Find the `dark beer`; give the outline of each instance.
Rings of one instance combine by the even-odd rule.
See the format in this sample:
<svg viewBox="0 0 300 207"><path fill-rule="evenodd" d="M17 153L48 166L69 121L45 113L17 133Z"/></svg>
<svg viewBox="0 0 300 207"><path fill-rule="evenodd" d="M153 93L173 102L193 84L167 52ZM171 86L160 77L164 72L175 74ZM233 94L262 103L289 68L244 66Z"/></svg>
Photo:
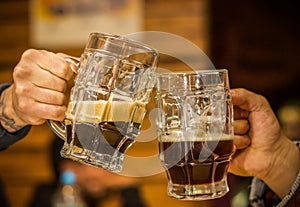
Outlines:
<svg viewBox="0 0 300 207"><path fill-rule="evenodd" d="M159 145L160 153L160 157L164 167L166 168L167 175L169 179L173 185L200 185L205 184L216 183L221 181L226 178L226 174L233 151L233 140L229 139L213 141L199 141L165 142L160 142Z"/></svg>
<svg viewBox="0 0 300 207"><path fill-rule="evenodd" d="M81 152L85 149L86 150L92 150L101 151L101 153L113 154L116 150L121 153L125 153L125 152L130 146L134 141L135 134L138 134L140 127L141 123L119 122L103 122L98 124L88 123L79 123L75 125L76 128L75 133L72 133L72 125L66 125L67 133L67 143L71 143L72 139L73 141L72 145L78 149L75 151ZM129 127L132 128L132 132L127 131Z"/></svg>
<svg viewBox="0 0 300 207"><path fill-rule="evenodd" d="M145 114L145 104L138 102L120 102L114 103L106 101L96 101L94 102L84 102L72 103L68 106L72 108L67 112L74 111L73 107L77 107L79 114L73 113L67 113L67 119L65 120L67 139L61 152L62 156L65 157L80 161L85 160L83 162L102 167L106 164L119 166L118 162L122 162L125 152L134 142L136 137L140 132L141 123ZM75 117L76 123L72 123Z"/></svg>

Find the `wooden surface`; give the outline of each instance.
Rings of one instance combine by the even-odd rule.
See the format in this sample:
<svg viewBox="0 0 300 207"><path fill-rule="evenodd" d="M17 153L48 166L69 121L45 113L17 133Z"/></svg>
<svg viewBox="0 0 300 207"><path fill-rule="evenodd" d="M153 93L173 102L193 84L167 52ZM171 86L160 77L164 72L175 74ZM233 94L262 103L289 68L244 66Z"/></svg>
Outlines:
<svg viewBox="0 0 300 207"><path fill-rule="evenodd" d="M0 152L0 175L5 183L8 196L12 207L22 207L27 205L36 184L43 182L50 182L53 177L49 155L49 145L52 140L53 134L46 124L41 126L34 126L28 136L4 151ZM187 1L183 0L147 0L145 3L145 30L151 30L168 32L176 34L186 38L204 50L208 51L209 45L207 30L207 6L205 0L191 0ZM28 0L5 0L0 2L0 82L11 82L13 69L24 51L31 47L29 43L29 25ZM162 172L161 174L141 179L141 189L149 207L168 206L192 207L201 204L202 207L209 206L209 203L200 202L184 202L169 198L166 194L166 176ZM59 51L76 56L80 56L82 48L72 50ZM150 153L157 153L157 145L152 143L150 145ZM171 68L182 67L170 62L166 65ZM139 149L143 151L144 147Z"/></svg>

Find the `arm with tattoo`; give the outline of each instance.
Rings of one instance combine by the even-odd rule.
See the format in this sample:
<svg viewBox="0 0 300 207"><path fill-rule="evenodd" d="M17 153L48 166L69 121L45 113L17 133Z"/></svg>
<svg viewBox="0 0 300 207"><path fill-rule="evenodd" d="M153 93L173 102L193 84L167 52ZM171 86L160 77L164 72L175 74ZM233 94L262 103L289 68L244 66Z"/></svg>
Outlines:
<svg viewBox="0 0 300 207"><path fill-rule="evenodd" d="M18 128L21 127L14 124L11 123L15 123L15 120L6 115L6 106L7 108L6 101L5 97L6 99L7 94L5 94L6 89L9 87L9 84L1 84L0 87L0 151L8 147L19 140L25 137L28 133L31 127L30 125L24 127L20 129Z"/></svg>
<svg viewBox="0 0 300 207"><path fill-rule="evenodd" d="M3 128L4 128L8 131L13 132L13 131L17 131L23 127L24 126L18 126L15 121L14 118L10 117L6 114L6 106L7 108L6 99L6 95L7 97L6 91L3 91L0 98L0 122Z"/></svg>

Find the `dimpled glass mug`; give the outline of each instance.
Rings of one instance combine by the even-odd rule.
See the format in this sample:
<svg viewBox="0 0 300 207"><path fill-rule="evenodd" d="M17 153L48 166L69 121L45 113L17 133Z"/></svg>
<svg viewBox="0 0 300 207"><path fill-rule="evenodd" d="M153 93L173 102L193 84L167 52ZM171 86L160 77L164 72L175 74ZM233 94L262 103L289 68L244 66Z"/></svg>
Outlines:
<svg viewBox="0 0 300 207"><path fill-rule="evenodd" d="M157 51L144 44L124 38L120 36L102 33L91 33L88 41L79 63L79 68L71 94L64 122L60 122L49 120L50 127L57 135L65 140L64 146L61 150L61 155L66 158L89 164L115 172L121 172L125 152L134 142L136 137L140 132L140 128L146 112L146 105L149 101L151 93L155 83L155 72L157 67L159 55Z"/></svg>
<svg viewBox="0 0 300 207"><path fill-rule="evenodd" d="M227 170L234 150L233 143L233 113L229 88L227 70L215 70L202 70L193 72L171 73L166 73L158 74L156 102L157 106L160 110L157 118L157 122L159 130L159 149L160 153L159 157L168 177L168 195L177 199L192 200L204 200L217 198L226 194L229 190L227 183Z"/></svg>

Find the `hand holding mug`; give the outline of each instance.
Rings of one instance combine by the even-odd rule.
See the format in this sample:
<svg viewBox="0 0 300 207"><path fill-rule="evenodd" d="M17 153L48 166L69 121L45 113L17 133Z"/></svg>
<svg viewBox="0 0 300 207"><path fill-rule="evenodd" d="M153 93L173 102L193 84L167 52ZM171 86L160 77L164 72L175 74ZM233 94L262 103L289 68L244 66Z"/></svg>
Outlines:
<svg viewBox="0 0 300 207"><path fill-rule="evenodd" d="M157 87L157 105L160 110L158 118L160 158L168 176L168 194L172 197L179 199L192 200L202 200L218 198L224 195L229 191L227 183L227 170L234 150L233 145L233 114L228 79L227 70L201 70L193 72L169 73L158 74Z"/></svg>
<svg viewBox="0 0 300 207"><path fill-rule="evenodd" d="M69 158L116 172L121 172L125 152L134 142L136 137L140 132L140 128L146 112L146 105L149 101L151 92L155 83L155 72L158 61L158 53L153 49L141 43L137 42L115 35L100 33L92 33L85 48L80 60L78 73L75 80L75 84L72 89L69 103L64 122L49 122L52 129L61 137L66 141L61 151L63 157Z"/></svg>
<svg viewBox="0 0 300 207"><path fill-rule="evenodd" d="M18 130L26 125L39 125L43 123L48 119L57 120L63 120L65 117L66 106L64 104L64 100L66 99L65 92L67 88L67 81L71 79L73 73L69 65L61 54L57 54L43 50L28 49L24 52L19 62L14 69L13 77L14 83L1 94L0 109L5 116L1 117L1 124L8 132L13 132Z"/></svg>

